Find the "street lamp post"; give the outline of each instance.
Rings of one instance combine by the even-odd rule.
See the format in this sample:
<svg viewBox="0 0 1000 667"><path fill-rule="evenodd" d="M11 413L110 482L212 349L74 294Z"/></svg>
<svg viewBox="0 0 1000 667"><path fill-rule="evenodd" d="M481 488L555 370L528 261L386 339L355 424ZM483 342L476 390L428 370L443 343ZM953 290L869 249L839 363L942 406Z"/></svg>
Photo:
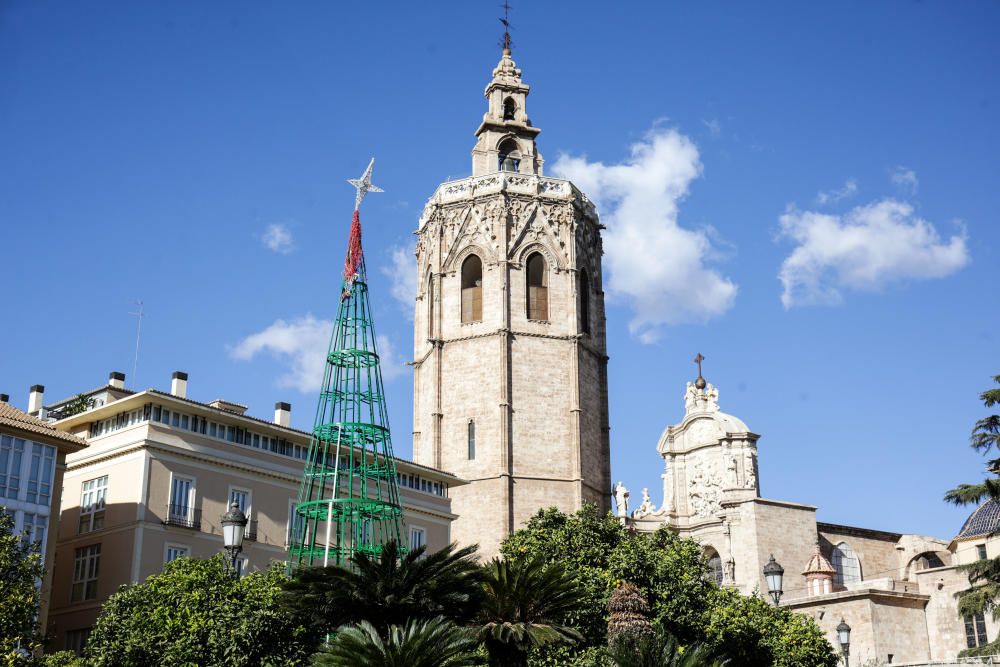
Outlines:
<svg viewBox="0 0 1000 667"><path fill-rule="evenodd" d="M776 606L780 603L780 599L783 593L782 589L784 568L777 562L771 553L768 563L764 566L763 571L768 589L768 591L774 601Z"/></svg>
<svg viewBox="0 0 1000 667"><path fill-rule="evenodd" d="M228 559L229 564L237 579L241 575L236 565L238 556L242 550L242 544L248 519L246 515L241 511L237 503L233 502L228 511L222 518L224 546Z"/></svg>
<svg viewBox="0 0 1000 667"><path fill-rule="evenodd" d="M842 650L842 654L844 658L844 663L845 667L849 667L849 650L851 627L842 619L836 629L839 642Z"/></svg>

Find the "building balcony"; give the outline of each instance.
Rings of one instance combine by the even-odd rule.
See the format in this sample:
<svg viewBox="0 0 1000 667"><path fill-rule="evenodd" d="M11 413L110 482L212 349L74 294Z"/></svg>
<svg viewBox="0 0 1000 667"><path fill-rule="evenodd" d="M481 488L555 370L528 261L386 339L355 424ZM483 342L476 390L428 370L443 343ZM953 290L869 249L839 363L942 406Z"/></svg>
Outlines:
<svg viewBox="0 0 1000 667"><path fill-rule="evenodd" d="M165 525L179 526L196 530L200 530L201 526L201 510L185 505L168 504L167 509L166 518L161 522Z"/></svg>

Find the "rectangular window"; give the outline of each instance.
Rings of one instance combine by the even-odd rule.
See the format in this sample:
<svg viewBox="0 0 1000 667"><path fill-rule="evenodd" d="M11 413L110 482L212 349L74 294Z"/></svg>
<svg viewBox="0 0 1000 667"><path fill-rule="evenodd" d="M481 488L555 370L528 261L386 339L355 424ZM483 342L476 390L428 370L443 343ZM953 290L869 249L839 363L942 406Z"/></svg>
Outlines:
<svg viewBox="0 0 1000 667"><path fill-rule="evenodd" d="M248 519L251 518L251 491L244 489L230 487L229 499L228 504L231 505L235 502L241 511L246 515Z"/></svg>
<svg viewBox="0 0 1000 667"><path fill-rule="evenodd" d="M467 438L468 460L474 460L476 457L476 444L475 421L469 420L467 428Z"/></svg>
<svg viewBox="0 0 1000 667"><path fill-rule="evenodd" d="M71 601L78 601L96 599L97 595L97 585L101 548L100 544L75 549L74 568L71 593Z"/></svg>
<svg viewBox="0 0 1000 667"><path fill-rule="evenodd" d="M51 489L53 481L56 450L53 446L32 443L32 450L26 500L35 504L49 505L51 500Z"/></svg>
<svg viewBox="0 0 1000 667"><path fill-rule="evenodd" d="M38 545L39 551L44 561L48 517L42 515L25 512L23 516L23 526L22 530L25 536L25 539Z"/></svg>
<svg viewBox="0 0 1000 667"><path fill-rule="evenodd" d="M165 550L164 565L182 557L190 557L190 546L171 544L167 544Z"/></svg>
<svg viewBox="0 0 1000 667"><path fill-rule="evenodd" d="M978 559L983 560L987 558L986 544L978 544L976 546Z"/></svg>
<svg viewBox="0 0 1000 667"><path fill-rule="evenodd" d="M286 544L291 545L297 543L301 540L305 525L304 518L295 511L297 506L295 502L290 502L289 507L289 512L286 535Z"/></svg>
<svg viewBox="0 0 1000 667"><path fill-rule="evenodd" d="M25 445L25 441L21 439L3 435L0 439L0 498L4 497L17 500L20 490L21 470Z"/></svg>
<svg viewBox="0 0 1000 667"><path fill-rule="evenodd" d="M978 613L973 616L968 616L964 617L967 640L967 648L974 648L985 645L987 641L984 613Z"/></svg>
<svg viewBox="0 0 1000 667"><path fill-rule="evenodd" d="M171 425L175 427L179 427L180 423L180 414L176 411L171 414Z"/></svg>
<svg viewBox="0 0 1000 667"><path fill-rule="evenodd" d="M153 421L160 421L162 408L158 405L154 405L152 409L152 417Z"/></svg>
<svg viewBox="0 0 1000 667"><path fill-rule="evenodd" d="M413 527L411 525L409 532L410 550L413 551L426 545L426 533L423 528Z"/></svg>
<svg viewBox="0 0 1000 667"><path fill-rule="evenodd" d="M169 511L171 520L188 521L192 521L192 514L194 495L194 479L176 476L172 479L171 497Z"/></svg>
<svg viewBox="0 0 1000 667"><path fill-rule="evenodd" d="M84 628L82 629L67 631L65 638L65 649L73 652L78 655L82 655L87 640L91 632L91 628Z"/></svg>
<svg viewBox="0 0 1000 667"><path fill-rule="evenodd" d="M82 494L81 498L79 532L84 533L103 528L108 484L108 475L98 478L85 481L82 485Z"/></svg>
<svg viewBox="0 0 1000 667"><path fill-rule="evenodd" d="M181 428L188 429L189 429L189 417L186 415L182 415L180 424Z"/></svg>

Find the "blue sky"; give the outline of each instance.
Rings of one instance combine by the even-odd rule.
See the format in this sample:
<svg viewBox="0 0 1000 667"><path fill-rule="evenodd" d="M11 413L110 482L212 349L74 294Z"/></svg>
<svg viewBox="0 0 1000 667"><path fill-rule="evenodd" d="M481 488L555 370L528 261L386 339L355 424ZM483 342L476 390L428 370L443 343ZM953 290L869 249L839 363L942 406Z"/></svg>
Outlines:
<svg viewBox="0 0 1000 667"><path fill-rule="evenodd" d="M761 486L764 496L819 505L820 520L951 537L969 510L942 504L945 489L981 476L981 458L965 446L971 424L986 412L976 398L999 370L997 297L1000 190L998 3L641 3L537 2L514 7L515 57L533 91L527 104L549 172L571 174L598 202L609 232L607 270L613 476L660 499L656 441L665 425L679 421L696 351L706 355L705 376L720 388L722 406L760 433ZM294 425L308 429L315 404L307 348L334 314L353 196L347 183L376 155L375 182L387 190L364 203L365 242L378 328L392 350L388 398L396 450L408 457L412 388L404 362L412 349L406 283L394 270L407 265L420 208L441 180L469 175L474 131L486 107L481 93L498 58L497 3L68 3L13 1L0 6L0 259L6 292L0 336L0 389L23 407L29 385L43 383L51 400L100 384L111 370L125 371L130 386L165 388L173 370L189 371L191 397L246 402L254 415L268 416L276 399L292 401ZM132 375L136 298L146 309L137 377Z"/></svg>

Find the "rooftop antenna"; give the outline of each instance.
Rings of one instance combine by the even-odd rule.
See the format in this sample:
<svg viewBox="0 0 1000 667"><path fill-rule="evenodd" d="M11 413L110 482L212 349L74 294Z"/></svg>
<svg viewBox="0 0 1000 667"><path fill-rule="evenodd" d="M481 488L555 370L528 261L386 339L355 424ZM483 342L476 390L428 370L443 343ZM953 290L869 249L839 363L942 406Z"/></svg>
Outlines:
<svg viewBox="0 0 1000 667"><path fill-rule="evenodd" d="M137 328L135 350L132 377L133 386L137 387L137 367L140 345L141 327L141 323L144 316L144 309L142 300L138 300L134 303L137 307L137 311L128 313L137 317Z"/></svg>
<svg viewBox="0 0 1000 667"><path fill-rule="evenodd" d="M504 9L504 17L499 19L504 27L504 31L502 40L500 43L503 49L504 55L510 55L511 51L512 43L510 32L511 26L509 18L511 7L508 0L505 0L504 4L500 6Z"/></svg>

